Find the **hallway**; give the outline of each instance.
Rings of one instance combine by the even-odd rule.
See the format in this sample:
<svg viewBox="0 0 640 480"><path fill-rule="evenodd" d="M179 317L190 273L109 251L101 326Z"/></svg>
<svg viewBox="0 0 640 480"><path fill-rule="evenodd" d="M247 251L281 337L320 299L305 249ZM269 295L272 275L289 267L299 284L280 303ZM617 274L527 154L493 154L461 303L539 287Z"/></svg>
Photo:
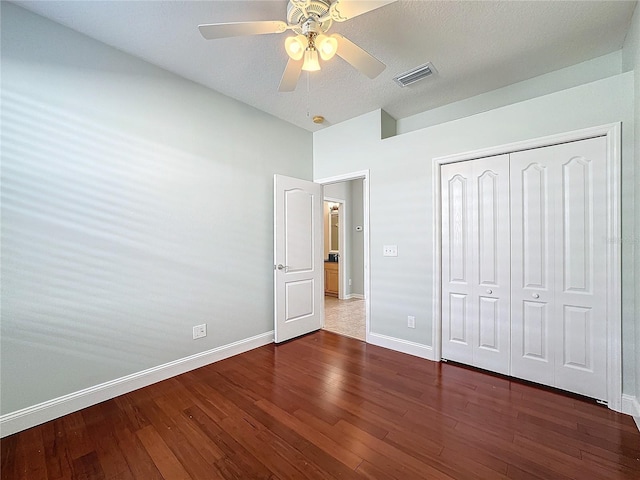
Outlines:
<svg viewBox="0 0 640 480"><path fill-rule="evenodd" d="M356 299L340 300L337 298L329 296L325 296L325 324L324 329L338 334L365 341L366 322L365 319L365 300L361 299Z"/></svg>

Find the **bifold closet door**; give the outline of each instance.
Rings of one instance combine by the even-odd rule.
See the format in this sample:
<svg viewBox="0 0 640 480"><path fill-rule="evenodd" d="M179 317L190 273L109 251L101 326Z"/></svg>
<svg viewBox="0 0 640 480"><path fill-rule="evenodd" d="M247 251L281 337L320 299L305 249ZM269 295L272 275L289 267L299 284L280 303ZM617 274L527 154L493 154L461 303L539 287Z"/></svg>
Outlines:
<svg viewBox="0 0 640 480"><path fill-rule="evenodd" d="M512 375L599 399L607 399L606 383L607 347L606 310L606 138L600 137L586 140L530 150L511 154L511 168L512 304L511 316L512 332Z"/></svg>
<svg viewBox="0 0 640 480"><path fill-rule="evenodd" d="M510 340L509 311L510 305L509 187L509 155L501 155L481 159L445 165L441 169L442 218L442 354L444 358L505 374L509 374Z"/></svg>

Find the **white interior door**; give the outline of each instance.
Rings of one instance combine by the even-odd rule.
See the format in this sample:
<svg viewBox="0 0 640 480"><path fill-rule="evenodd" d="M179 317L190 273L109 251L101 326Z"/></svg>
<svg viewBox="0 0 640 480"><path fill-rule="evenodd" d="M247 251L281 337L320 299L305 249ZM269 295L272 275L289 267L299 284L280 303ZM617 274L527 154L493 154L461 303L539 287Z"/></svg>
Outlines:
<svg viewBox="0 0 640 480"><path fill-rule="evenodd" d="M501 155L492 157L452 164L443 165L441 171L442 215L442 357L461 362L505 374L509 374L510 342L510 253L509 230L509 155Z"/></svg>
<svg viewBox="0 0 640 480"><path fill-rule="evenodd" d="M606 165L606 137L590 139L511 154L512 184L513 283L512 298L513 352L512 375L600 399L607 398L606 248Z"/></svg>
<svg viewBox="0 0 640 480"><path fill-rule="evenodd" d="M275 338L276 344L319 329L323 326L324 312L324 280L323 237L323 190L320 184L280 175L274 175L274 246Z"/></svg>

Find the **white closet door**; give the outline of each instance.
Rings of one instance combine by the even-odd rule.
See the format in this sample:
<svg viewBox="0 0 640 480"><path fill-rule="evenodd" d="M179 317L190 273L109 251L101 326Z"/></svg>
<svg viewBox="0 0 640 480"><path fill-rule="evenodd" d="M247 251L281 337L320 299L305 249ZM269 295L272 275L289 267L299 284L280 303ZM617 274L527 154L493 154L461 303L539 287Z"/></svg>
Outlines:
<svg viewBox="0 0 640 480"><path fill-rule="evenodd" d="M443 274L442 315L443 321L442 354L444 358L461 362L505 374L509 374L510 340L509 309L510 301L509 212L509 155L492 157L442 166L441 172L442 210L442 264Z"/></svg>
<svg viewBox="0 0 640 480"><path fill-rule="evenodd" d="M557 185L553 183L556 179L553 162L535 149L511 154L511 249L512 269L511 314L512 350L511 375L547 385L554 385L554 345L551 326L553 320L554 244L554 204L557 200Z"/></svg>
<svg viewBox="0 0 640 480"><path fill-rule="evenodd" d="M600 399L606 398L607 333L606 317L606 138L591 139L511 154L512 261L512 375Z"/></svg>
<svg viewBox="0 0 640 480"><path fill-rule="evenodd" d="M472 322L476 314L475 304L472 300L473 286L472 280L473 276L471 240L472 218L472 193L473 173L472 162L462 162L462 163L443 165L441 169L442 221L442 357L467 364L472 364Z"/></svg>
<svg viewBox="0 0 640 480"><path fill-rule="evenodd" d="M578 142L569 143L547 148L543 155L548 155L558 167L561 184L558 189L560 197L556 207L560 211L556 216L555 268L556 302L555 314L556 368L556 387L600 399L607 399L607 381L606 271L606 223L607 219L606 164L606 137L599 137Z"/></svg>
<svg viewBox="0 0 640 480"><path fill-rule="evenodd" d="M476 304L477 317L472 333L473 355L473 364L478 367L504 374L509 374L510 346L510 267L509 168L509 155L501 155L472 161L473 175L473 191L472 212L473 216L471 249L472 253L473 283L472 299Z"/></svg>

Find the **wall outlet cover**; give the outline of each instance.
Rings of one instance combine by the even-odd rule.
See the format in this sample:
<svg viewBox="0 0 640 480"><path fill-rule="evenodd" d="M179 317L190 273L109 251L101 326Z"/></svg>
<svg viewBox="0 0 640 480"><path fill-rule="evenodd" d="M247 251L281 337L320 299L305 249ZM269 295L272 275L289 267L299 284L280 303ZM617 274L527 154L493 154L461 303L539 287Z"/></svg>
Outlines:
<svg viewBox="0 0 640 480"><path fill-rule="evenodd" d="M384 245L383 248L383 256L392 257L397 257L398 255L398 250L397 245Z"/></svg>
<svg viewBox="0 0 640 480"><path fill-rule="evenodd" d="M206 324L202 324L193 327L193 338L194 340L199 338L206 337L207 335Z"/></svg>

